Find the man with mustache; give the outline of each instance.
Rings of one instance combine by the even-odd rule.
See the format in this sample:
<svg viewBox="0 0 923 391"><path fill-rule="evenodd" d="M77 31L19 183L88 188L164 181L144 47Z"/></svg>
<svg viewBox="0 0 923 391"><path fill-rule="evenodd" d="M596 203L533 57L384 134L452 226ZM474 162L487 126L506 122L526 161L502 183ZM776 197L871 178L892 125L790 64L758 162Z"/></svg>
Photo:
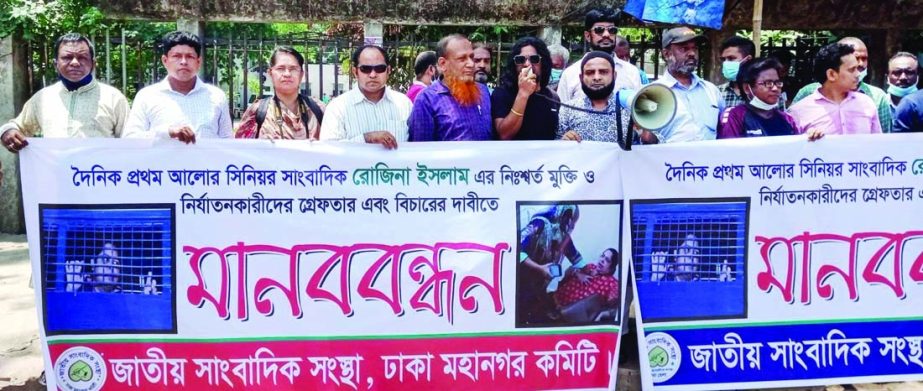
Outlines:
<svg viewBox="0 0 923 391"><path fill-rule="evenodd" d="M492 136L492 129L490 96L485 85L475 82L474 50L471 43L463 34L452 34L441 39L436 48L438 70L444 77L420 93L415 100L408 124L411 141L467 141L490 140Z"/></svg>
<svg viewBox="0 0 923 391"><path fill-rule="evenodd" d="M662 54L667 64L666 71L655 83L662 84L672 89L677 99L676 114L669 124L659 131L659 139L665 143L706 140L715 140L719 115L724 109L724 100L720 98L720 92L715 85L698 77L695 72L699 64L699 45L706 39L687 27L676 27L664 32L662 40Z"/></svg>
<svg viewBox="0 0 923 391"><path fill-rule="evenodd" d="M624 135L631 131L629 126L630 112L626 107L620 107L617 114L618 99L614 89L614 58L606 52L595 51L587 54L580 63L582 71L582 89L584 96L567 102L568 105L599 112L598 114L581 111L562 106L556 139L579 141L586 140L590 141L619 142L616 126L621 126ZM644 130L639 138L642 143L649 144L655 144L659 140L650 132ZM620 118L622 123L616 124Z"/></svg>
<svg viewBox="0 0 923 391"><path fill-rule="evenodd" d="M919 64L916 56L907 52L898 52L889 60L888 67L888 86L887 90L891 100L892 115L903 98L917 91L918 75Z"/></svg>
<svg viewBox="0 0 923 391"><path fill-rule="evenodd" d="M473 45L474 51L475 73L475 81L483 84L488 85L488 91L493 94L493 89L488 84L491 75L492 51L488 45L484 43L478 43Z"/></svg>
<svg viewBox="0 0 923 391"><path fill-rule="evenodd" d="M69 33L58 38L55 43L55 64L59 81L39 91L26 102L18 116L0 127L0 140L5 148L14 154L29 144L25 137L74 138L103 137L117 137L121 135L128 114L129 106L125 96L115 88L97 81L93 76L93 69L95 65L95 56L93 44L84 36L74 33Z"/></svg>
<svg viewBox="0 0 923 391"><path fill-rule="evenodd" d="M892 122L891 103L889 95L882 89L868 84L864 81L868 73L868 50L863 41L855 37L845 37L836 42L850 46L855 50L855 56L858 63L859 78L859 82L854 91L867 95L872 99L876 106L880 125L883 132L887 133L891 132L892 126ZM792 105L811 95L821 87L821 83L815 82L801 88L793 99Z"/></svg>
<svg viewBox="0 0 923 391"><path fill-rule="evenodd" d="M165 35L162 41L163 53L161 60L167 71L167 76L163 81L144 88L137 93L126 126L126 137L159 138L173 138L186 143L194 143L197 138L232 138L232 125L226 96L222 90L199 79L197 74L202 62L202 41L198 36L187 32L175 31Z"/></svg>
<svg viewBox="0 0 923 391"><path fill-rule="evenodd" d="M601 51L613 55L616 48L618 13L610 8L590 10L585 17L585 26L584 37L592 51ZM558 85L557 92L562 102L566 102L584 96L581 83L582 75L579 60L565 70ZM637 90L642 87L642 83L639 69L630 63L614 57L615 90L630 89Z"/></svg>

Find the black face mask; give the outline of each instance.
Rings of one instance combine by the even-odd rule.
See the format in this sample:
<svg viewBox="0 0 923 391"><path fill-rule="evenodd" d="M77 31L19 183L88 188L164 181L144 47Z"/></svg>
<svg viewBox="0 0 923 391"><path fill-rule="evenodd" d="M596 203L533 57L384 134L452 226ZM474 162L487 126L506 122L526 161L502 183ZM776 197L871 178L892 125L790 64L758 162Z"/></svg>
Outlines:
<svg viewBox="0 0 923 391"><path fill-rule="evenodd" d="M59 75L58 77L60 81L61 81L68 91L73 91L77 89L90 83L93 79L93 75L92 70L89 74L79 81L75 82L69 80Z"/></svg>
<svg viewBox="0 0 923 391"><path fill-rule="evenodd" d="M608 99L611 95L614 89L614 79L610 84L598 90L594 90L589 88L585 84L581 83L582 90L590 100L597 100Z"/></svg>

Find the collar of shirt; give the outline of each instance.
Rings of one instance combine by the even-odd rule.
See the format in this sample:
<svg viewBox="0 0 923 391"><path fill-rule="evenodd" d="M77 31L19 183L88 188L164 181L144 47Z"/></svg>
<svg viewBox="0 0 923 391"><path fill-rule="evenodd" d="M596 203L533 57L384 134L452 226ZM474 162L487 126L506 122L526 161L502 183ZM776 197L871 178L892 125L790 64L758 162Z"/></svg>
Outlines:
<svg viewBox="0 0 923 391"><path fill-rule="evenodd" d="M846 103L848 101L855 99L857 92L855 91L848 91L846 96L842 102L838 104L834 102L826 97L820 92L820 87L813 93L813 99L816 101L823 101L834 105L838 105Z"/></svg>
<svg viewBox="0 0 923 391"><path fill-rule="evenodd" d="M440 94L450 94L448 87L444 84L442 80L440 79L432 84L432 85L429 87L433 89L435 93Z"/></svg>
<svg viewBox="0 0 923 391"><path fill-rule="evenodd" d="M351 90L347 102L352 105L356 105L363 102L367 102L370 104L375 104L379 102L373 102L367 99L367 98L358 86ZM382 100L386 99L391 101L391 95L392 93L389 86L388 88L386 85L382 99Z"/></svg>
<svg viewBox="0 0 923 391"><path fill-rule="evenodd" d="M165 92L173 93L181 95L184 95L172 89L168 80L169 76L167 76L158 84L160 89ZM191 95L204 88L204 82L196 75L196 82L194 86L185 96Z"/></svg>
<svg viewBox="0 0 923 391"><path fill-rule="evenodd" d="M427 87L427 83L426 85L424 82L414 79L412 84L414 85L418 85L423 87Z"/></svg>
<svg viewBox="0 0 923 391"><path fill-rule="evenodd" d="M687 87L683 85L671 75L669 71L665 71L659 80L664 84L671 88L678 88L684 90L692 90L701 84L701 79L696 75L692 73L691 81L692 79L691 85Z"/></svg>
<svg viewBox="0 0 923 391"><path fill-rule="evenodd" d="M84 92L89 91L93 89L98 87L99 83L95 76L88 84L78 87L76 90L72 91L67 90L63 83L59 81L56 83L60 84L60 88L64 93L69 94L81 94Z"/></svg>

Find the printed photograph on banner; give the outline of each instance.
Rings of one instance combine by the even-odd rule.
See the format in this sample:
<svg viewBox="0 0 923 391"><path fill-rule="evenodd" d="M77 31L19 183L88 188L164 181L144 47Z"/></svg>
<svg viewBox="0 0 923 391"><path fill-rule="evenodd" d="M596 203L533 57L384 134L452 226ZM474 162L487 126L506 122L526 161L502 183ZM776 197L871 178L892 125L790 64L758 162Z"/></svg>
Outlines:
<svg viewBox="0 0 923 391"><path fill-rule="evenodd" d="M175 290L173 284L175 280L175 212L173 204L129 205L61 205L41 204L39 208L41 232L40 250L42 287L46 332L50 335L63 334L176 333Z"/></svg>
<svg viewBox="0 0 923 391"><path fill-rule="evenodd" d="M621 227L622 203L614 201L565 201L559 202L517 202L518 234L518 264L516 272L516 327L549 327L594 324L620 324L621 266Z"/></svg>
<svg viewBox="0 0 923 391"><path fill-rule="evenodd" d="M741 318L747 317L746 276L749 199L734 199L658 200L640 200L631 202L632 248L635 276L644 322Z"/></svg>

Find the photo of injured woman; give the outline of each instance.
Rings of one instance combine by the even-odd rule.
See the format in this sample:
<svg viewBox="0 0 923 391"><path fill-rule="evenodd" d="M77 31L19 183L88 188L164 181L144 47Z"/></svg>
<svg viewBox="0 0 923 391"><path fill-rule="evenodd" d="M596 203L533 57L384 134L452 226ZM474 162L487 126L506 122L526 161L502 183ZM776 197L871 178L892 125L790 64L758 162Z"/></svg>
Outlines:
<svg viewBox="0 0 923 391"><path fill-rule="evenodd" d="M621 205L613 203L523 203L518 204L519 220L516 323L518 327L543 327L601 323L618 324L620 320L621 283L620 230Z"/></svg>

